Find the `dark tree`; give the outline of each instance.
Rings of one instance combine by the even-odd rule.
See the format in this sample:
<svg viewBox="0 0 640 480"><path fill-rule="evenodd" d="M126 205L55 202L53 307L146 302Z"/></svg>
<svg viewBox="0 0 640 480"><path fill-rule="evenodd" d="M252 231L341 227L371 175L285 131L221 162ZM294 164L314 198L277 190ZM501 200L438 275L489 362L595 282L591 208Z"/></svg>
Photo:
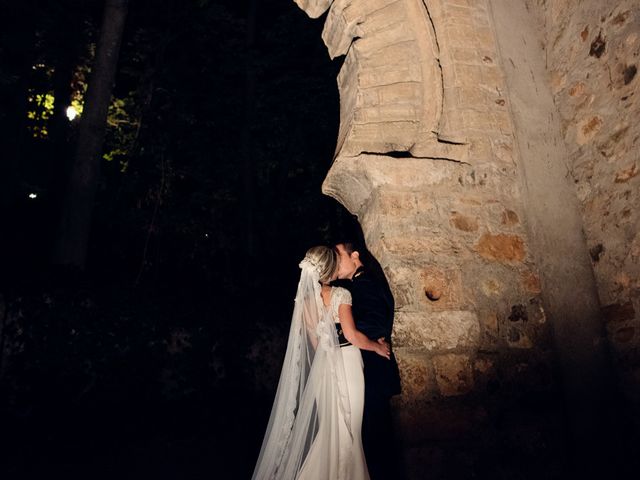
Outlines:
<svg viewBox="0 0 640 480"><path fill-rule="evenodd" d="M75 156L67 192L63 204L60 225L54 249L53 263L84 269L91 226L92 210L100 174L101 152L105 133L107 116L116 70L125 21L127 16L128 0L106 0L100 37L98 42L94 67L88 87L84 113L80 126Z"/></svg>

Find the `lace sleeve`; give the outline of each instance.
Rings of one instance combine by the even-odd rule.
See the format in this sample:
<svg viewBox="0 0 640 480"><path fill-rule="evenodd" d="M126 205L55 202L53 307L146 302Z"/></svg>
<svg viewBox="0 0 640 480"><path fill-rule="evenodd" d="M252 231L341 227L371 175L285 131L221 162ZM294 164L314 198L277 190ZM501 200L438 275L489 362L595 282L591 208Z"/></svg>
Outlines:
<svg viewBox="0 0 640 480"><path fill-rule="evenodd" d="M343 304L352 305L352 297L349 291L342 287L337 287L333 293L334 302L336 306Z"/></svg>

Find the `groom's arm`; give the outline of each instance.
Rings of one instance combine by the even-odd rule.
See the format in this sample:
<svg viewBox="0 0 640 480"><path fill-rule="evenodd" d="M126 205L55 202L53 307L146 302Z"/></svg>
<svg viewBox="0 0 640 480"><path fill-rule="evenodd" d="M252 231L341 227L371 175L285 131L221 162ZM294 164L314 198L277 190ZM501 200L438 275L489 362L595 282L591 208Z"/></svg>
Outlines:
<svg viewBox="0 0 640 480"><path fill-rule="evenodd" d="M354 315L357 328L371 339L377 341L379 338L384 337L389 340L391 326L389 316L394 314L390 309L388 301L383 294L382 290L377 287L372 281L366 281L354 286L353 291Z"/></svg>

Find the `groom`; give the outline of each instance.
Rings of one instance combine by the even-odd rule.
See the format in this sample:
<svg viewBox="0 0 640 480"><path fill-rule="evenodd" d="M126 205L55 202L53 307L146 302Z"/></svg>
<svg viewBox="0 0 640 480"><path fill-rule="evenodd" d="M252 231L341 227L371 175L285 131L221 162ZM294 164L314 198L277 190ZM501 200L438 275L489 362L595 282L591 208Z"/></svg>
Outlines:
<svg viewBox="0 0 640 480"><path fill-rule="evenodd" d="M398 478L398 472L394 471L397 463L391 420L390 403L391 397L400 393L400 380L397 362L392 352L390 361L373 352L361 350L364 366L365 396L362 433L364 450L371 478L375 480ZM357 329L373 340L386 341L390 344L394 315L394 300L383 274L375 275L373 269L366 269L363 260L368 251L356 247L353 243L339 243L334 247L339 257L338 282L352 293L352 310ZM373 258L367 258L366 263L373 267Z"/></svg>

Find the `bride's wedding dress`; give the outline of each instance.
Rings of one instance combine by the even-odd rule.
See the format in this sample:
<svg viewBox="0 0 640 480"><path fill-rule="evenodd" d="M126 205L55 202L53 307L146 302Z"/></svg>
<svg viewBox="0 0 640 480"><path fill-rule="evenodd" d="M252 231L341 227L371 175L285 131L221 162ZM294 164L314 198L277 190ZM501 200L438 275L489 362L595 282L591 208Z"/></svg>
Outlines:
<svg viewBox="0 0 640 480"><path fill-rule="evenodd" d="M352 345L340 346L338 334L339 325L338 308L340 304L351 304L350 292L342 288L333 288L329 305L325 306L321 300L317 269L303 259L301 278L298 287L286 354L274 403L259 458L252 477L256 480L369 480L362 446L361 429L364 395L363 365L360 350Z"/></svg>

